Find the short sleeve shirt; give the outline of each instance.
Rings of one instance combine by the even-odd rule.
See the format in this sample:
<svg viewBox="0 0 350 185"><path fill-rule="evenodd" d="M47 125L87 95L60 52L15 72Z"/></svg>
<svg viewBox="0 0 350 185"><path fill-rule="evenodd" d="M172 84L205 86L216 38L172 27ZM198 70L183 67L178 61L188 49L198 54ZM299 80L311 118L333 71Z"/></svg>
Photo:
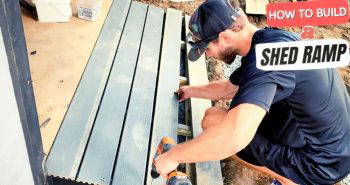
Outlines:
<svg viewBox="0 0 350 185"><path fill-rule="evenodd" d="M263 108L268 112L272 103L274 103L291 95L295 87L295 75L293 72L285 71L281 72L277 71L264 71L256 68L255 49L256 44L271 42L293 41L300 40L297 36L284 31L270 28L266 28L257 31L253 36L251 48L247 55L244 57L242 57L242 63L241 67L237 70L230 76L230 80L234 85L238 85L239 89L232 101L230 108L232 108L239 104L244 103L250 103L255 104Z"/></svg>
<svg viewBox="0 0 350 185"><path fill-rule="evenodd" d="M300 38L295 34L278 29L266 28L256 31L253 36L251 47L247 55L243 57L241 67L234 71L230 77L231 83L240 87L231 102L230 109L231 109L242 103L250 103L261 107L270 113L270 107L274 104L280 102L288 105L305 139L306 144L311 150L307 153L308 159L318 166L319 171L317 173L330 175L336 177L340 174L346 174L350 172L350 99L343 81L335 68L311 70L279 71L264 71L256 68L255 45L261 43L297 41ZM304 166L299 167L304 169Z"/></svg>

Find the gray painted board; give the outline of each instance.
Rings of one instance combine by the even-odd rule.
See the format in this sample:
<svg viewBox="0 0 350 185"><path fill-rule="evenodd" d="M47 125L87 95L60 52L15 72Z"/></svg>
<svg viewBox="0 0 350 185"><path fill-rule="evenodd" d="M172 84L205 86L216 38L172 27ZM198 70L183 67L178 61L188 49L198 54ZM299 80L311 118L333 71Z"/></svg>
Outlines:
<svg viewBox="0 0 350 185"><path fill-rule="evenodd" d="M140 52L131 95L126 119L124 127L120 146L113 179L113 185L126 184L144 184L146 167L147 167L147 159L149 144L150 130L152 121L153 105L155 96L156 80L157 79L161 40L163 23L164 10L153 6L149 6Z"/></svg>
<svg viewBox="0 0 350 185"><path fill-rule="evenodd" d="M92 54L90 58L76 92L64 119L46 162L47 170L48 174L50 175L63 177L71 179L76 176L86 145L100 102L113 59L123 30L124 24L130 5L131 0L114 0Z"/></svg>
<svg viewBox="0 0 350 185"><path fill-rule="evenodd" d="M155 106L154 116L152 137L150 145L150 157L148 163L148 171L146 184L151 184L152 179L149 172L150 172L152 161L154 155L157 147L162 137L166 136L171 137L176 141L177 141L176 133L178 121L178 101L174 94L174 92L178 89L179 85L180 54L181 48L181 39L182 17L182 12L172 9L167 9L164 30L160 67ZM152 185L165 185L165 178L159 177L158 179L153 180Z"/></svg>
<svg viewBox="0 0 350 185"><path fill-rule="evenodd" d="M110 184L115 158L117 152L119 141L123 126L124 119L127 109L127 105L132 85L134 73L141 41L146 14L148 5L134 1L133 1L131 6L122 37L120 42L112 69L101 104L97 117L84 157L78 176L77 180L80 181L104 185Z"/></svg>
<svg viewBox="0 0 350 185"><path fill-rule="evenodd" d="M1 184L21 185L23 184L30 185L34 185L33 172L32 172L27 150L25 139L22 128L21 121L17 104L13 85L9 69L9 65L6 52L3 38L1 28L0 29L0 86L2 89L0 92L0 101L2 107L0 113L0 144L1 148L0 153L0 174Z"/></svg>
<svg viewBox="0 0 350 185"><path fill-rule="evenodd" d="M223 183L221 169L219 161L213 161L209 162L203 162L195 164L196 170L196 181L198 185L222 185ZM190 99L192 114L192 128L194 137L198 136L202 132L201 123L205 112L207 108L211 107L211 103L210 100L194 98ZM200 85L208 83L208 78L206 64L204 54L198 61L194 62L187 61L189 80L189 85ZM189 18L188 16L185 16L186 28L186 35L189 31L188 26ZM187 53L190 49L189 43L187 44Z"/></svg>

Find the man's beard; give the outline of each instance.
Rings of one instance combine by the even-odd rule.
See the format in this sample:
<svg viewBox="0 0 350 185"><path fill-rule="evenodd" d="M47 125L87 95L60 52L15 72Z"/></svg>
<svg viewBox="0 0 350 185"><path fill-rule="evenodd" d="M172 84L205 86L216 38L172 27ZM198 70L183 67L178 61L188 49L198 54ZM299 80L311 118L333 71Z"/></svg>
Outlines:
<svg viewBox="0 0 350 185"><path fill-rule="evenodd" d="M224 49L225 50L219 53L219 57L218 59L229 65L235 60L238 50L232 47L228 47Z"/></svg>

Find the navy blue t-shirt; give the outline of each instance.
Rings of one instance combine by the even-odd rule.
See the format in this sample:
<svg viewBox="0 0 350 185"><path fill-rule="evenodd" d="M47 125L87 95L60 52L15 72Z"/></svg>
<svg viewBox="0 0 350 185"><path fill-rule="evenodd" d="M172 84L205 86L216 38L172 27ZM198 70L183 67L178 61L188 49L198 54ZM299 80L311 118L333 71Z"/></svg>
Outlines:
<svg viewBox="0 0 350 185"><path fill-rule="evenodd" d="M266 28L257 31L253 36L251 48L247 55L243 57L241 67L236 70L230 77L230 81L235 85L240 87L232 100L230 109L242 103L249 103L257 105L265 109L270 114L271 106L282 102L287 104L293 114L303 136L304 144L310 148L307 154L310 161L320 169L314 173L325 175L332 179L350 172L350 99L344 84L339 75L336 69L303 70L287 71L264 71L256 68L255 45L261 43L293 41L299 40L298 36L292 33L277 29ZM288 136L288 138L293 138L293 136ZM299 168L305 168L303 165Z"/></svg>

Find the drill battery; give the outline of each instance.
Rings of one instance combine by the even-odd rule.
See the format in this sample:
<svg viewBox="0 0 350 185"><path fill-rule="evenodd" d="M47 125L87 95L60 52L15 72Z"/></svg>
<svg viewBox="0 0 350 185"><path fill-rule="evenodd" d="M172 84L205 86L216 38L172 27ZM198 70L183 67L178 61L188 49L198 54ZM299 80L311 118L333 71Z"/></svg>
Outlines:
<svg viewBox="0 0 350 185"><path fill-rule="evenodd" d="M175 172L171 172L168 176L168 179L166 185L192 185L186 174L185 174L181 172L173 171Z"/></svg>
<svg viewBox="0 0 350 185"><path fill-rule="evenodd" d="M167 180L166 185L192 185L186 174L183 173L178 171L174 171L170 173L169 173L167 177ZM157 150L153 159L154 160L160 155L168 151L176 144L174 140L172 138L168 137L163 137L157 148ZM160 175L156 170L156 168L153 161L151 173L151 177L154 179L159 177Z"/></svg>

